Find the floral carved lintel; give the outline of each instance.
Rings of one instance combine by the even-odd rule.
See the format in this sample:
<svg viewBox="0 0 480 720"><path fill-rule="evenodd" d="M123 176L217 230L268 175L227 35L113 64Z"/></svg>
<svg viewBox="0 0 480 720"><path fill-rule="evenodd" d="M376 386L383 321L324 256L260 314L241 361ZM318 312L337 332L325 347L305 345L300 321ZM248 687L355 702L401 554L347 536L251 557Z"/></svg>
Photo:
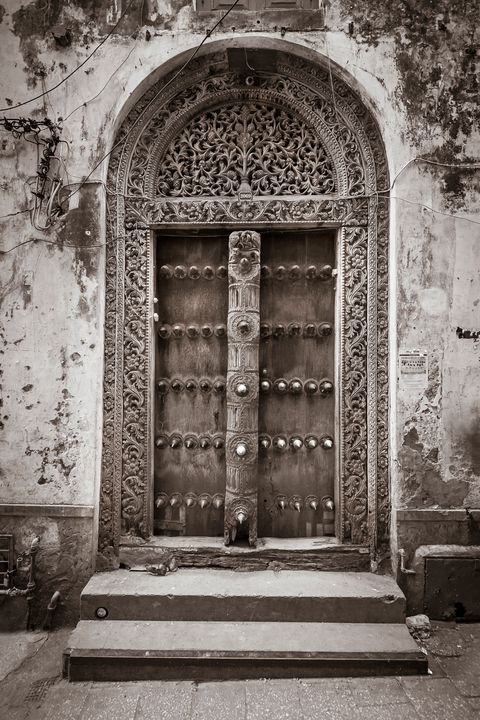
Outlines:
<svg viewBox="0 0 480 720"><path fill-rule="evenodd" d="M204 198L192 200L156 200L128 198L126 205L127 212L131 217L149 225L171 224L226 223L238 222L255 224L280 222L285 223L330 223L345 226L363 226L368 224L368 206L366 198L283 198L270 199L255 199L245 202L230 199Z"/></svg>

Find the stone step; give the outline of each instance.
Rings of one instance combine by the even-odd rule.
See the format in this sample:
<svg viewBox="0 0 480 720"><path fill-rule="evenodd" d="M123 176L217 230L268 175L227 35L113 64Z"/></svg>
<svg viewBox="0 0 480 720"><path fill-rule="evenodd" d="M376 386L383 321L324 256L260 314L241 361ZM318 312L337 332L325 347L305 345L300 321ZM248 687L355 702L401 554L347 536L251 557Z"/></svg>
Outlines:
<svg viewBox="0 0 480 720"><path fill-rule="evenodd" d="M107 610L107 620L168 621L197 621L314 622L403 623L405 618L405 597L392 578L368 573L297 571L280 571L236 572L231 570L183 569L161 576L125 570L94 574L81 594L81 620L96 620L98 607Z"/></svg>
<svg viewBox="0 0 480 720"><path fill-rule="evenodd" d="M235 680L267 677L271 678L422 674L428 671L427 657L410 636L405 625L374 623L224 622L168 621L164 622L108 621L80 621L70 637L64 656L64 676L73 681L180 680Z"/></svg>

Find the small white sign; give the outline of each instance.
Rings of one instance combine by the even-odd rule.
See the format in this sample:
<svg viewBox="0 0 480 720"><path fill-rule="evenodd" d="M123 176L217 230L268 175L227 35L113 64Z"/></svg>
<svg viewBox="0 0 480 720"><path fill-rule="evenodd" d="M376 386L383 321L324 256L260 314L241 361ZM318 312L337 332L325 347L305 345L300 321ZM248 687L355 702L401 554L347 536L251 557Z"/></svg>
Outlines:
<svg viewBox="0 0 480 720"><path fill-rule="evenodd" d="M399 353L399 363L400 383L404 388L421 389L425 389L428 385L428 356L426 352L414 350Z"/></svg>

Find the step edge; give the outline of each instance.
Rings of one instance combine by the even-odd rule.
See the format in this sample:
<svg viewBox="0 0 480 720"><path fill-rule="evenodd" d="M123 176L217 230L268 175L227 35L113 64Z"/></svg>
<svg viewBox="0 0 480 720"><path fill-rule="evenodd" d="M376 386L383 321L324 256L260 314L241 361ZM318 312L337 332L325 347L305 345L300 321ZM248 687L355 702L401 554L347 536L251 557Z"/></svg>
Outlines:
<svg viewBox="0 0 480 720"><path fill-rule="evenodd" d="M127 659L142 660L169 659L184 660L193 659L205 662L216 659L233 659L243 663L254 659L282 661L299 660L306 661L314 659L333 659L338 660L361 659L424 660L428 656L421 650L385 651L372 651L352 650L348 652L320 651L293 652L288 650L274 652L270 651L241 651L241 656L238 651L205 651L167 650L163 651L147 650L127 650L111 651L104 649L82 649L70 648L69 653L64 654L72 661L79 658L102 658L106 660Z"/></svg>

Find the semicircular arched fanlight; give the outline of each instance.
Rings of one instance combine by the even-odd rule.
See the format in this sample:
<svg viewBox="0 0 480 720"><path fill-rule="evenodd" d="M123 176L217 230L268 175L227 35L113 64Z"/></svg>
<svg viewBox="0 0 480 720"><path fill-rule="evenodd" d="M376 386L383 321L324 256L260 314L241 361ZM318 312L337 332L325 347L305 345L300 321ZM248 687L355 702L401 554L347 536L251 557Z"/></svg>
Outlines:
<svg viewBox="0 0 480 720"><path fill-rule="evenodd" d="M253 102L234 104L206 111L191 120L170 144L160 164L155 190L158 197L236 197L247 200L257 196L326 195L335 192L335 175L332 163L315 130L301 118L281 108Z"/></svg>

